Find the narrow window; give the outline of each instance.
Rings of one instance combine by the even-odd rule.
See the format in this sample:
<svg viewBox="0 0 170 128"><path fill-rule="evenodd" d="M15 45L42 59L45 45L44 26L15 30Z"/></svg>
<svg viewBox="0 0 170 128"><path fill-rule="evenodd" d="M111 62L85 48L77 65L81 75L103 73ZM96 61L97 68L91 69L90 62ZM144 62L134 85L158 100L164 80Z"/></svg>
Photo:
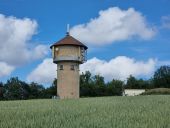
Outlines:
<svg viewBox="0 0 170 128"><path fill-rule="evenodd" d="M70 69L72 70L76 70L75 69L74 65L71 65Z"/></svg>
<svg viewBox="0 0 170 128"><path fill-rule="evenodd" d="M59 69L62 70L63 70L63 65L59 65Z"/></svg>

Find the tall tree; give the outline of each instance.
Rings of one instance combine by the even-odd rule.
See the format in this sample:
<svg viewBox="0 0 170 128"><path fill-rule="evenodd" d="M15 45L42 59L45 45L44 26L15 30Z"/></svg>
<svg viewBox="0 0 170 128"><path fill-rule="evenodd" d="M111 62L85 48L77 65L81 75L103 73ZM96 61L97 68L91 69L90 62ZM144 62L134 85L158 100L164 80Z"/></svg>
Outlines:
<svg viewBox="0 0 170 128"><path fill-rule="evenodd" d="M87 72L81 74L80 77L80 84L81 88L83 86L89 86L90 85L92 81L91 77L92 77L91 73L89 71L85 71Z"/></svg>
<svg viewBox="0 0 170 128"><path fill-rule="evenodd" d="M124 82L120 80L117 80L113 79L112 81L107 83L107 94L111 96L114 95L116 95L121 96L123 93Z"/></svg>
<svg viewBox="0 0 170 128"><path fill-rule="evenodd" d="M18 77L13 77L9 79L4 86L4 91L5 89L4 94L4 98L11 100L22 99L27 99L29 95L29 91L28 93L29 88L28 84L18 79Z"/></svg>
<svg viewBox="0 0 170 128"><path fill-rule="evenodd" d="M159 69L158 68L154 74L153 80L154 86L158 88L161 87L170 88L170 66L161 66Z"/></svg>
<svg viewBox="0 0 170 128"><path fill-rule="evenodd" d="M51 86L47 88L46 88L45 92L46 96L46 98L51 98L53 96L57 95L57 79L55 78Z"/></svg>
<svg viewBox="0 0 170 128"><path fill-rule="evenodd" d="M0 99L3 99L3 84L4 83L0 82Z"/></svg>
<svg viewBox="0 0 170 128"><path fill-rule="evenodd" d="M134 76L130 75L127 79L127 84L126 82L125 88L130 89L148 89L153 88L153 85L151 80L136 79Z"/></svg>
<svg viewBox="0 0 170 128"><path fill-rule="evenodd" d="M44 94L45 88L41 85L37 83L33 82L29 84L29 98L31 99L44 98L45 96L45 92Z"/></svg>
<svg viewBox="0 0 170 128"><path fill-rule="evenodd" d="M130 75L127 79L126 88L131 89L138 89L138 84L137 80L134 76Z"/></svg>
<svg viewBox="0 0 170 128"><path fill-rule="evenodd" d="M95 95L94 91L94 87L92 85L92 77L91 79L92 76L90 72L89 71L85 71L87 72L81 74L80 77L80 94L81 98L83 96L94 96Z"/></svg>
<svg viewBox="0 0 170 128"><path fill-rule="evenodd" d="M104 79L105 78L99 75L95 75L94 77L93 75L93 81L94 85L99 86L100 86L100 87L105 85Z"/></svg>

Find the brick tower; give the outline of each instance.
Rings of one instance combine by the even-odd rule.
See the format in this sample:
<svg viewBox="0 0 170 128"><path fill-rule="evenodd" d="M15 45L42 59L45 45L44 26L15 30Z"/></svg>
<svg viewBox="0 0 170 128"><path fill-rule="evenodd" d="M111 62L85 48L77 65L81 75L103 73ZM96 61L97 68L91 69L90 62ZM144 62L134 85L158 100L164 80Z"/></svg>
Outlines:
<svg viewBox="0 0 170 128"><path fill-rule="evenodd" d="M73 98L79 98L79 78L80 80L79 71L79 64L81 64L85 62L86 60L86 56L88 47L76 39L74 38L67 32L66 36L64 38L57 42L53 44L50 48L52 49L52 53L53 61L56 65L57 63L57 95L58 95L60 99Z"/></svg>

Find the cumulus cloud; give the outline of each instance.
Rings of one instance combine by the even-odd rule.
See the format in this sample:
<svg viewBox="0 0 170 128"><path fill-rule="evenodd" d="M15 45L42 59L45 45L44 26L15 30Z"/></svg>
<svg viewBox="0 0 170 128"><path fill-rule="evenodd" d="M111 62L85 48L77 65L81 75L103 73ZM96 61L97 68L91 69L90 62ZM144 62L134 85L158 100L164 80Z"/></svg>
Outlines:
<svg viewBox="0 0 170 128"><path fill-rule="evenodd" d="M88 23L81 24L74 26L71 28L70 33L75 37L81 41L89 44L100 45L105 44L109 44L113 42L126 40L134 37L138 37L146 40L150 39L155 35L155 31L153 27L149 26L144 16L139 12L132 8L130 8L127 10L121 10L120 8L116 7L112 7L105 10L103 10L99 12L99 16L90 20Z"/></svg>
<svg viewBox="0 0 170 128"><path fill-rule="evenodd" d="M56 78L57 72L56 74L57 66L52 62L54 61L50 58L46 58L46 60L45 58L41 64L40 64L28 75L27 79L30 83L32 81L40 83L46 83L44 84L49 83L53 83L51 82L55 79L53 78Z"/></svg>
<svg viewBox="0 0 170 128"><path fill-rule="evenodd" d="M104 76L105 80L108 81L112 80L113 78L122 80L126 80L127 77L129 77L129 75L138 76L150 76L154 72L156 63L156 60L150 59L147 61L146 62L142 61L136 61L135 59L124 56L119 56L115 58L114 58L109 61L102 60L95 58L95 57L89 60L85 63L80 66L80 73L87 71L89 71L94 75L99 74L103 76ZM57 74L56 73L56 68L57 68L56 64L53 64L52 59L48 58L47 58L40 64L28 75L27 80L30 81L34 81L40 83L52 83Z"/></svg>
<svg viewBox="0 0 170 128"><path fill-rule="evenodd" d="M0 77L10 75L10 74L14 69L14 67L9 65L4 62L0 62Z"/></svg>
<svg viewBox="0 0 170 128"><path fill-rule="evenodd" d="M112 80L113 78L115 79L126 80L127 77L129 77L129 75L138 76L149 76L154 72L156 63L156 60L150 59L147 61L146 62L142 61L136 61L135 59L124 56L119 56L115 58L114 58L109 61L101 60L96 58L92 58L82 65L81 66L81 72L89 71L93 74L99 74L105 77L105 80L108 81Z"/></svg>
<svg viewBox="0 0 170 128"><path fill-rule="evenodd" d="M36 59L39 59L43 57L47 54L47 46L43 45L35 45L29 40L31 40L33 35L36 34L38 25L36 21L28 18L19 19L15 17L10 16L8 17L2 14L0 14L0 52L1 50L0 58L0 62L2 62L13 66L13 68L21 65Z"/></svg>

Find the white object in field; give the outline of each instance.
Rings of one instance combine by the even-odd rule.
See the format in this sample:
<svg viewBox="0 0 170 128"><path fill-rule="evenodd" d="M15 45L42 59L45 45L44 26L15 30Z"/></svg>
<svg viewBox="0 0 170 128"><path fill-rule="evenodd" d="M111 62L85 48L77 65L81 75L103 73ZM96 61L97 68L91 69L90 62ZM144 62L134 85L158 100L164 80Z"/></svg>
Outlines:
<svg viewBox="0 0 170 128"><path fill-rule="evenodd" d="M144 90L146 89L125 89L123 95L124 96L136 96L141 94L146 91Z"/></svg>
<svg viewBox="0 0 170 128"><path fill-rule="evenodd" d="M59 97L57 96L52 96L52 99L59 99Z"/></svg>

